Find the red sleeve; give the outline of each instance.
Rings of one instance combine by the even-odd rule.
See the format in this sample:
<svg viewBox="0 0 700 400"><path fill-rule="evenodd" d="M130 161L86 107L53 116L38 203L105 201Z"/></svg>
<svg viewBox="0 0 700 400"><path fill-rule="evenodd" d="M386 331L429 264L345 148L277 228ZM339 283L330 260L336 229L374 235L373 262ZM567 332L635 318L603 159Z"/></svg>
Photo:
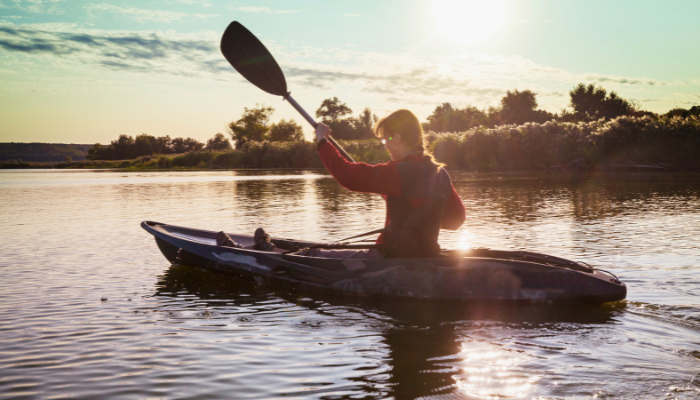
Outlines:
<svg viewBox="0 0 700 400"><path fill-rule="evenodd" d="M346 160L330 142L325 141L318 146L318 150L321 160L326 168L337 181L344 187L349 190L357 192L375 193L384 195L395 196L401 196L401 188L398 170L393 163L387 163L372 165L364 163L352 163Z"/></svg>
<svg viewBox="0 0 700 400"><path fill-rule="evenodd" d="M452 192L445 206L441 228L455 230L459 228L464 222L466 218L466 213L465 208L454 187L452 187Z"/></svg>

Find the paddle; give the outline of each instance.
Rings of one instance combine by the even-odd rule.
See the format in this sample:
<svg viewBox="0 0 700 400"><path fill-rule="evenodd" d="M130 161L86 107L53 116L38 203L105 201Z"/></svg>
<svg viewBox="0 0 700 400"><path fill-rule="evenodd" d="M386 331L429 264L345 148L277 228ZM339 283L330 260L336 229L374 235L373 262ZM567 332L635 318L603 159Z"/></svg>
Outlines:
<svg viewBox="0 0 700 400"><path fill-rule="evenodd" d="M221 42L221 50L224 56L237 71L250 82L262 90L271 94L281 96L291 104L315 129L318 124L290 95L283 72L271 54L255 35L254 35L237 21L233 21L223 34ZM349 162L355 162L349 154L332 138L327 138Z"/></svg>

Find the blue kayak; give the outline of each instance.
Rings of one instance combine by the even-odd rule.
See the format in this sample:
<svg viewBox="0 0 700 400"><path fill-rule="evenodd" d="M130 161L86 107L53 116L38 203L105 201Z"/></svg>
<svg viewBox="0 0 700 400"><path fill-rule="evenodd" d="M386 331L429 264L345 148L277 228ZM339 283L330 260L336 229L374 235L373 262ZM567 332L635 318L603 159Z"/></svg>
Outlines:
<svg viewBox="0 0 700 400"><path fill-rule="evenodd" d="M626 299L627 286L611 273L593 268L584 263L533 252L496 250L480 248L464 250L443 250L438 256L429 258L339 259L311 257L254 250L252 235L228 234L232 239L245 248L216 246L216 232L145 221L140 226L154 236L161 251L170 263L198 267L218 273L296 289L354 296L386 297L444 301L473 301L541 303L579 303L598 304ZM272 238L272 242L281 250L324 245L319 243L277 238ZM370 248L373 246L361 245L353 248Z"/></svg>

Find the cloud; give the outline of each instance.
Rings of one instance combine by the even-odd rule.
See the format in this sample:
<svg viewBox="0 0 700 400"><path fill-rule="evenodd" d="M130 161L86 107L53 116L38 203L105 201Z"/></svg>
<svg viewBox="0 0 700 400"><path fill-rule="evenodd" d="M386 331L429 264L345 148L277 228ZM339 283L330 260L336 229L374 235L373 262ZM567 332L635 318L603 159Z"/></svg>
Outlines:
<svg viewBox="0 0 700 400"><path fill-rule="evenodd" d="M108 12L114 14L130 17L141 23L150 22L148 21L169 23L175 21L188 17L188 14L180 12L160 10L154 10L129 7L123 7L102 3L100 4L93 4L85 7L88 12Z"/></svg>
<svg viewBox="0 0 700 400"><path fill-rule="evenodd" d="M530 89L537 92L542 106L554 109L562 106L569 90L578 83L590 81L625 85L620 94L625 98L636 97L661 97L659 91L666 82L645 78L631 78L599 75L591 73L579 74L539 64L522 57L491 54L445 55L394 54L363 52L343 45L336 48L319 48L281 41L265 43L284 70L291 90L331 90L335 93L353 92L357 95L418 104L439 104L447 100L454 104L495 105L509 89ZM126 32L79 28L74 24L24 24L0 23L0 55L16 54L15 59L28 63L35 62L44 64L49 60L58 68L70 68L77 71L103 69L156 76L172 76L233 82L244 81L222 57L219 48L220 34L213 32L190 34L148 31ZM670 82L665 88L700 83L697 79ZM689 94L679 100L697 100L700 96ZM666 104L671 100L661 100L658 104Z"/></svg>
<svg viewBox="0 0 700 400"><path fill-rule="evenodd" d="M564 97L568 95L568 93L566 93L559 91L552 91L550 92L538 92L537 95L543 97Z"/></svg>
<svg viewBox="0 0 700 400"><path fill-rule="evenodd" d="M589 81L605 82L609 82L621 84L634 85L646 85L650 86L661 85L666 85L667 82L650 79L635 79L619 78L600 76L589 76L585 79Z"/></svg>
<svg viewBox="0 0 700 400"><path fill-rule="evenodd" d="M4 26L15 27L22 27L26 29L37 31L59 32L74 31L76 30L77 24L73 23L37 23L17 25L10 23L2 26L0 23L0 27Z"/></svg>
<svg viewBox="0 0 700 400"><path fill-rule="evenodd" d="M249 12L256 13L282 14L286 14L299 12L302 10L273 10L267 7L261 6L251 6L233 7L230 6L226 7L230 10L235 11Z"/></svg>
<svg viewBox="0 0 700 400"><path fill-rule="evenodd" d="M64 30L50 30L11 24L0 24L0 50L17 53L55 56L68 63L72 62L87 66L96 65L112 70L140 73L197 77L218 80L240 79L221 55L218 46L218 37L200 38L154 32L120 32L93 30L81 30L74 27ZM346 53L339 51L310 51L311 55L302 56L276 48L276 43L273 53L280 55L287 78L297 88L309 87L330 89L336 86L352 85L356 90L399 98L407 95L422 96L426 101L433 96L451 95L463 97L490 98L505 93L505 86L494 83L493 79L472 79L462 72L443 68L442 63L425 64L399 57L380 54ZM321 60L309 64L308 58L327 57L332 60L351 59L351 66L342 61L338 64ZM298 61L294 59L301 58L305 61Z"/></svg>
<svg viewBox="0 0 700 400"><path fill-rule="evenodd" d="M2 74L6 74L19 75L19 72L12 70L8 69L4 69L0 68L0 73Z"/></svg>
<svg viewBox="0 0 700 400"><path fill-rule="evenodd" d="M212 2L208 0L169 0L171 1L166 1L166 4L179 4L196 5L200 5L204 7L210 7L212 6Z"/></svg>
<svg viewBox="0 0 700 400"><path fill-rule="evenodd" d="M61 58L64 62L90 66L97 65L114 70L195 77L207 77L213 79L221 79L218 75L223 71L232 69L219 53L217 38L195 37L182 34L168 34L152 32L121 32L90 30L53 31L9 24L0 24L0 49L9 52L37 55L47 55Z"/></svg>
<svg viewBox="0 0 700 400"><path fill-rule="evenodd" d="M396 72L362 73L355 73L337 70L306 68L293 68L286 69L286 75L298 85L320 87L328 90L333 84L347 84L360 85L361 90L368 93L374 93L396 97L411 95L431 96L435 95L454 94L462 96L483 98L493 95L502 95L506 89L474 86L468 81L455 76L435 74L430 68L418 68Z"/></svg>
<svg viewBox="0 0 700 400"><path fill-rule="evenodd" d="M285 73L286 77L296 80L300 84L306 86L311 86L315 85L328 90L331 86L328 84L334 84L342 82L354 82L367 79L370 77L365 74L351 73L336 71L323 70L311 68L305 68L291 67L289 68L285 68Z"/></svg>
<svg viewBox="0 0 700 400"><path fill-rule="evenodd" d="M14 0L15 5L18 9L29 12L39 14L62 14L64 13L62 9L55 3L59 3L66 0ZM0 8L9 8L1 3L0 3Z"/></svg>

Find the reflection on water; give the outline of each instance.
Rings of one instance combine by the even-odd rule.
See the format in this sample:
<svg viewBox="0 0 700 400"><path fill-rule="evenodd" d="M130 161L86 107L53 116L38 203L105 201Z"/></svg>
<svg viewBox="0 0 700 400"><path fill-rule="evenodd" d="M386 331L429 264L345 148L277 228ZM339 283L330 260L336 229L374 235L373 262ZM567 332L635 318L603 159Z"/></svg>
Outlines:
<svg viewBox="0 0 700 400"><path fill-rule="evenodd" d="M691 399L700 397L700 244L700 176L689 174L591 176L451 173L467 208L467 221L459 231L442 233L443 247L485 247L539 251L589 262L616 274L629 285L628 301L596 307L571 307L371 301L273 289L181 266L170 266L138 223L147 219L179 225L234 232L251 232L260 225L276 236L329 241L381 227L385 208L379 196L347 192L321 171L219 171L181 172L0 171L2 245L0 252L0 398L246 398L349 399L666 398Z"/></svg>
<svg viewBox="0 0 700 400"><path fill-rule="evenodd" d="M279 324L280 316L298 319L286 323L321 332L343 326L366 332L386 347L378 358L372 353L365 355L371 360L370 365L357 369L359 374L351 379L366 394L372 393L378 397L413 398L458 392L477 398L489 398L493 396L522 397L532 393L531 386L550 373L546 370L538 370L537 364L549 358L545 353L555 353L568 350L560 346L546 346L546 342L558 332L565 335L583 325L599 325L614 324L616 316L625 309L624 303L600 307L566 307L484 304L464 304L449 306L442 304L383 300L377 301L332 297L300 292L281 292L249 282L214 275L203 270L173 265L159 280L155 296L173 298L172 302L163 302L163 309L153 311L175 316L188 308L192 301L197 301L199 311L190 310L190 315L208 317L207 330L216 325L222 329L260 328L268 324ZM513 346L503 343L500 333L511 335L517 331L526 334Z"/></svg>

